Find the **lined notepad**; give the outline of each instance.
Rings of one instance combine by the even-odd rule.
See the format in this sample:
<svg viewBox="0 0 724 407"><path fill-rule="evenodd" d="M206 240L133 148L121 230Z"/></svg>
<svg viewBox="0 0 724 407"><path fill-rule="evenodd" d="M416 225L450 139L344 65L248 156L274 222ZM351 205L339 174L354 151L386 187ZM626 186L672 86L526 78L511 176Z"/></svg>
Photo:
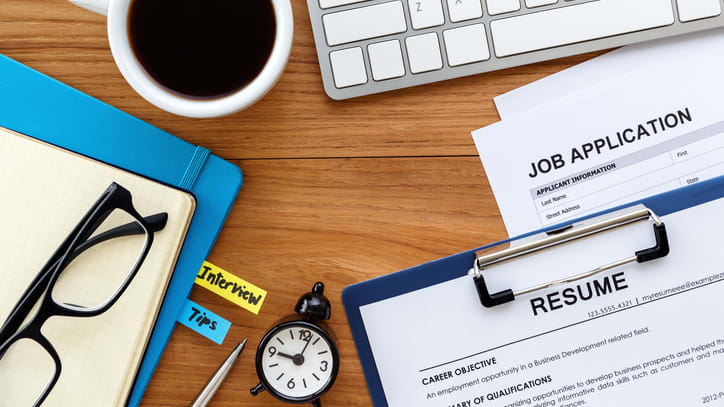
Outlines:
<svg viewBox="0 0 724 407"><path fill-rule="evenodd" d="M185 192L13 132L0 127L0 265L0 322L4 321L32 279L76 224L113 181L132 192L134 206L143 217L162 212L168 212L168 222L164 229L156 233L148 257L126 292L110 310L100 316L91 318L70 318L54 317L47 321L42 331L61 356L63 370L59 380L43 407L90 406L97 407L125 405L159 310L195 208L194 197ZM19 377L47 381L42 377L36 377L30 359L24 372L3 371L0 364L0 406L21 406L20 400L27 400L26 391L33 391L33 386L20 381ZM113 254L100 247L93 255L113 260ZM93 268L93 259L89 256L81 266Z"/></svg>

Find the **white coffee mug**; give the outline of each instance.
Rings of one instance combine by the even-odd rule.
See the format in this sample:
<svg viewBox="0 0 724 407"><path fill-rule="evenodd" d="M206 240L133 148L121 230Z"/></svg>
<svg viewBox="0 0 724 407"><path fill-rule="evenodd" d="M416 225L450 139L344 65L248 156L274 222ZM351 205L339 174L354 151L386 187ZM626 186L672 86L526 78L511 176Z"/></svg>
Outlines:
<svg viewBox="0 0 724 407"><path fill-rule="evenodd" d="M276 37L270 57L262 70L254 80L241 89L229 95L213 99L196 100L177 95L155 81L140 64L131 48L128 30L128 16L132 0L69 0L74 4L103 15L107 15L108 35L113 57L123 76L135 91L152 104L171 113L183 116L197 118L207 118L223 116L245 109L260 100L275 84L285 69L291 49L293 34L293 18L290 0L269 0L273 5L276 21Z"/></svg>

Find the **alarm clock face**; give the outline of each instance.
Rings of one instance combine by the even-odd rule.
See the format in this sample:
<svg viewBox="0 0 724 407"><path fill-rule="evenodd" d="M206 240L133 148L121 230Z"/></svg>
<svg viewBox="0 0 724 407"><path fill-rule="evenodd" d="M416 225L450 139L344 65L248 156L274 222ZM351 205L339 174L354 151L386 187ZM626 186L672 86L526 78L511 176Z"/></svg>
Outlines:
<svg viewBox="0 0 724 407"><path fill-rule="evenodd" d="M257 356L257 371L265 389L281 400L296 402L305 402L314 400L322 396L332 385L337 376L339 359L337 349L332 339L328 333L316 325L302 321L293 321L277 325L265 336L260 345Z"/></svg>

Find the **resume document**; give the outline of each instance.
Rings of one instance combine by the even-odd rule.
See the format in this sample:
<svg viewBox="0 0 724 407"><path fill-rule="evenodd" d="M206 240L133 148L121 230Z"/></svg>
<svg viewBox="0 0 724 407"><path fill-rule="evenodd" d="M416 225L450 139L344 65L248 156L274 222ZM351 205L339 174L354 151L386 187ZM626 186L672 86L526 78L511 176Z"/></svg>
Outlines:
<svg viewBox="0 0 724 407"><path fill-rule="evenodd" d="M724 405L724 312L724 269L721 262L724 198L663 217L672 249L668 257L647 263L626 265L589 279L518 297L514 302L488 309L481 306L471 277L464 276L448 282L361 307L361 312L389 407L554 406L673 406ZM651 223L639 223L517 260L486 271L486 280L491 290L518 289L587 271L654 245Z"/></svg>

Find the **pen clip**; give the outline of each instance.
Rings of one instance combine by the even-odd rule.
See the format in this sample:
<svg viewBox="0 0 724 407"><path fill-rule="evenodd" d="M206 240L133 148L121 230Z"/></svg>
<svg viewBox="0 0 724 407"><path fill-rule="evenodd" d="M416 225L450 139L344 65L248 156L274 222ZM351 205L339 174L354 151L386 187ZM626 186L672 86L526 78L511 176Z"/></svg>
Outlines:
<svg viewBox="0 0 724 407"><path fill-rule="evenodd" d="M581 280L622 265L635 262L642 263L665 257L669 254L670 248L665 225L654 212L642 205L635 206L584 221L577 225L569 225L544 233L542 238L538 235L522 240L515 245L509 245L505 247L495 247L477 252L473 267L468 274L472 276L481 302L484 307L489 308L514 301L516 297L556 286ZM516 291L509 289L494 293L490 293L482 273L482 271L494 266L550 248L634 223L648 220L652 221L656 243L653 247L642 250L636 251L633 256L604 265L583 273L562 279L548 282L524 289Z"/></svg>

